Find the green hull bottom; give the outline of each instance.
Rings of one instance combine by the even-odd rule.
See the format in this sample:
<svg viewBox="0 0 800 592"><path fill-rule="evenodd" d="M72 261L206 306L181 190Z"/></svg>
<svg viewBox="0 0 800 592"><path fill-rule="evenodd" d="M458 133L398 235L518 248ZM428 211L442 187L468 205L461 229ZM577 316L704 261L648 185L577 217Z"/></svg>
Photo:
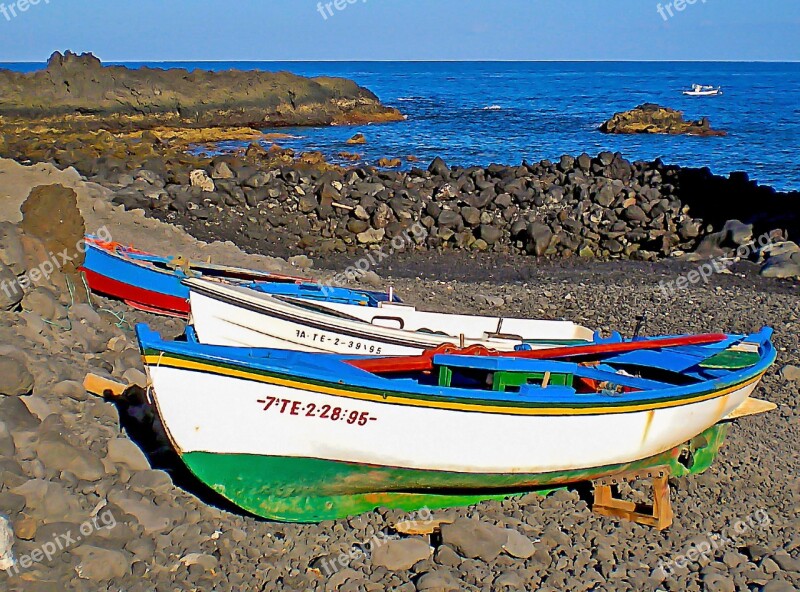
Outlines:
<svg viewBox="0 0 800 592"><path fill-rule="evenodd" d="M261 517L280 521L309 523L348 517L383 507L411 511L427 508L431 510L472 505L483 501L504 499L537 491L545 494L559 486L586 481L611 474L664 466L669 467L671 474L678 477L701 473L709 467L723 444L728 428L727 424L718 424L688 443L654 457L630 463L596 468L539 474L473 474L407 469L314 459L196 452L183 454L183 461L200 480L242 509Z"/></svg>

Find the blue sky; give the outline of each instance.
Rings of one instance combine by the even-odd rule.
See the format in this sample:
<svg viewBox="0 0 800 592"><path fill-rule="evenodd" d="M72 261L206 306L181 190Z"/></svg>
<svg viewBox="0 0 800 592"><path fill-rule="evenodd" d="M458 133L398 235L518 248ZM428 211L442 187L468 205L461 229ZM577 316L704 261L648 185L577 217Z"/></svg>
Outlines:
<svg viewBox="0 0 800 592"><path fill-rule="evenodd" d="M800 3L796 0L693 0L660 0L550 0L361 0L337 0L344 9L318 10L317 0L41 0L21 13L18 3L32 0L0 0L0 61L43 61L55 50L92 51L105 61L144 60L659 60L800 60Z"/></svg>

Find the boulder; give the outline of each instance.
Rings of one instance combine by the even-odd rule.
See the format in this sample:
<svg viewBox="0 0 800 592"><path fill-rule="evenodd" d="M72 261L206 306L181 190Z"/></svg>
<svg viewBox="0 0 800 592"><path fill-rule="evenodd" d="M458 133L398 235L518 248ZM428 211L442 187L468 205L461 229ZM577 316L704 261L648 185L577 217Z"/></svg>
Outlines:
<svg viewBox="0 0 800 592"><path fill-rule="evenodd" d="M459 518L454 523L442 525L441 530L443 542L451 547L461 555L468 558L479 558L487 563L492 561L503 551L503 547L508 544L508 534L505 529L475 520L464 518Z"/></svg>
<svg viewBox="0 0 800 592"><path fill-rule="evenodd" d="M72 473L79 479L92 482L98 481L105 476L105 470L102 461L87 449L74 447L56 433L52 431L46 433L40 437L35 449L37 456L45 466L58 471L68 471Z"/></svg>
<svg viewBox="0 0 800 592"><path fill-rule="evenodd" d="M14 532L8 519L4 516L0 514L0 570L9 570L17 564L13 554Z"/></svg>
<svg viewBox="0 0 800 592"><path fill-rule="evenodd" d="M384 168L398 168L402 166L402 160L398 158L387 158L385 157L378 160L378 166Z"/></svg>
<svg viewBox="0 0 800 592"><path fill-rule="evenodd" d="M728 134L724 131L712 129L708 118L703 118L698 121L688 121L684 119L683 112L647 102L629 111L617 113L610 119L602 124L599 129L602 133L617 134L662 134L710 136L724 136Z"/></svg>
<svg viewBox="0 0 800 592"><path fill-rule="evenodd" d="M502 239L503 235L502 229L492 225L486 224L482 224L479 228L479 238L483 240L488 245L493 245L497 243Z"/></svg>
<svg viewBox="0 0 800 592"><path fill-rule="evenodd" d="M117 464L123 464L133 471L145 471L150 470L150 463L139 447L130 440L126 438L115 438L108 442L107 460Z"/></svg>
<svg viewBox="0 0 800 592"><path fill-rule="evenodd" d="M800 277L800 247L792 242L784 242L771 245L763 251L766 254L767 258L759 273L765 277L785 279L791 278Z"/></svg>
<svg viewBox="0 0 800 592"><path fill-rule="evenodd" d="M26 293L21 302L23 310L35 313L45 320L56 323L66 320L68 315L67 310L49 290L45 288L39 287Z"/></svg>
<svg viewBox="0 0 800 592"><path fill-rule="evenodd" d="M530 241L528 244L528 252L534 254L538 257L544 256L551 242L553 235L552 229L548 225L538 222L534 222L529 225L527 229L527 234Z"/></svg>
<svg viewBox="0 0 800 592"><path fill-rule="evenodd" d="M367 143L366 138L363 133L358 133L347 140L346 144L351 145L363 145Z"/></svg>
<svg viewBox="0 0 800 592"><path fill-rule="evenodd" d="M447 165L442 158L436 157L431 163L428 168L428 171L433 175L442 177L447 178L450 176L450 171Z"/></svg>
<svg viewBox="0 0 800 592"><path fill-rule="evenodd" d="M420 561L423 561L431 557L433 553L433 548L429 545L427 541L420 538L411 538L399 540L390 540L379 546L372 552L372 563L373 567L384 567L391 571L403 571L407 570Z"/></svg>
<svg viewBox="0 0 800 592"><path fill-rule="evenodd" d="M64 273L75 274L84 261L84 256L80 248L86 232L85 224L77 203L77 193L72 189L57 184L53 185L34 187L21 207L23 219L20 225L22 232L41 241L47 253L46 258L56 256L59 265ZM40 265L44 269L45 260ZM62 253L69 259L64 259Z"/></svg>
<svg viewBox="0 0 800 592"><path fill-rule="evenodd" d="M214 181L211 179L206 171L201 169L191 171L190 176L190 180L191 186L200 188L202 191L211 193L215 191L216 187Z"/></svg>
<svg viewBox="0 0 800 592"><path fill-rule="evenodd" d="M8 311L17 307L21 301L24 293L22 288L19 283L16 275L4 263L0 262L0 310Z"/></svg>
<svg viewBox="0 0 800 592"><path fill-rule="evenodd" d="M21 359L9 356L4 356L0 358L0 395L15 397L29 394L33 390L34 384L34 378L28 368L26 363Z"/></svg>
<svg viewBox="0 0 800 592"><path fill-rule="evenodd" d="M21 275L26 271L25 260L25 252L20 237L20 232L17 226L13 225L8 222L0 221L0 261L10 269L14 275Z"/></svg>
<svg viewBox="0 0 800 592"><path fill-rule="evenodd" d="M385 230L382 228L378 229L372 228L368 230L357 235L357 239L359 243L364 245L375 244L379 243L384 239L385 235Z"/></svg>
<svg viewBox="0 0 800 592"><path fill-rule="evenodd" d="M800 381L800 367L795 365L787 365L782 368L781 373L782 378L787 381L792 382L796 382Z"/></svg>
<svg viewBox="0 0 800 592"><path fill-rule="evenodd" d="M131 568L131 562L127 555L120 551L107 549L90 545L83 545L71 550L70 553L78 558L79 562L75 569L79 578L96 582L100 582L123 577L130 574Z"/></svg>

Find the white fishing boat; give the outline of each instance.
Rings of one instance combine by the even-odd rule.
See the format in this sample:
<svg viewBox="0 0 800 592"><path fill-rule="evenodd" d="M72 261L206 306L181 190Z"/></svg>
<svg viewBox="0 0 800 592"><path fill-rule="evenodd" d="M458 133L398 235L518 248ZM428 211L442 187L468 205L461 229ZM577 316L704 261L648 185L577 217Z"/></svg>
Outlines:
<svg viewBox="0 0 800 592"><path fill-rule="evenodd" d="M512 351L520 346L535 348L590 342L594 331L571 322L433 313L418 310L414 307L391 302L381 302L373 307L319 301L315 302L284 296L274 296L239 286L198 279L185 280L190 292L191 319L200 342L211 345L288 349L300 351L368 355L394 355L417 354L445 343L462 346L480 345L500 351Z"/></svg>
<svg viewBox="0 0 800 592"><path fill-rule="evenodd" d="M722 441L706 431L742 407L775 357L768 329L750 336L718 334L576 346L506 354L462 355L463 351L391 358L351 356L210 346L192 341L166 342L142 325L137 330L158 412L177 453L198 478L244 509L268 518L305 522L340 518L384 506L406 509L445 507L507 496L528 488L573 482L650 467L665 467L675 476L706 469ZM711 457L697 464L701 453Z"/></svg>
<svg viewBox="0 0 800 592"><path fill-rule="evenodd" d="M709 86L705 85L693 84L691 90L683 91L683 94L687 96L702 97L717 96L723 94L722 87L717 87Z"/></svg>

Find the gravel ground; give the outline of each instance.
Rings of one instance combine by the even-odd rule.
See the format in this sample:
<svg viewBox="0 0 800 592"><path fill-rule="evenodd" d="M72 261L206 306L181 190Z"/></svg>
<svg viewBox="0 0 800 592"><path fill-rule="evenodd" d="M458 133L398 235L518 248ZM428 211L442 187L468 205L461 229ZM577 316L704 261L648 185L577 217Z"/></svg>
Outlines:
<svg viewBox="0 0 800 592"><path fill-rule="evenodd" d="M433 537L398 536L391 526L408 516L389 509L318 525L289 525L260 520L235 511L186 474L163 441L153 437L151 411L133 398L115 405L87 394L77 383L89 370L135 380L142 369L130 324L146 320L169 336L181 331L181 323L131 311L121 304L96 298L93 308L72 301L58 280L26 296L21 311L0 312L0 402L0 532L0 563L7 538L19 566L0 574L0 590L33 592L44 591L328 590L355 591L401 590L692 591L760 590L782 592L800 588L800 482L798 478L798 373L785 367L800 366L798 342L799 285L762 279L749 264L667 297L658 284L693 269L690 263L540 263L535 260L434 254L395 256L371 280L384 287L392 284L407 302L429 309L572 320L606 332L615 329L629 335L643 311L650 313L645 334L716 331L748 332L772 325L780 358L755 395L779 404L776 412L737 421L715 465L703 475L673 481L674 525L665 532L592 515L586 486L559 491L544 499L536 495L433 514L455 521ZM231 245L216 245L216 254L248 259ZM347 267L348 260L324 261L332 270ZM127 221L121 215L115 222L123 229ZM146 236L137 245L148 249Z"/></svg>

